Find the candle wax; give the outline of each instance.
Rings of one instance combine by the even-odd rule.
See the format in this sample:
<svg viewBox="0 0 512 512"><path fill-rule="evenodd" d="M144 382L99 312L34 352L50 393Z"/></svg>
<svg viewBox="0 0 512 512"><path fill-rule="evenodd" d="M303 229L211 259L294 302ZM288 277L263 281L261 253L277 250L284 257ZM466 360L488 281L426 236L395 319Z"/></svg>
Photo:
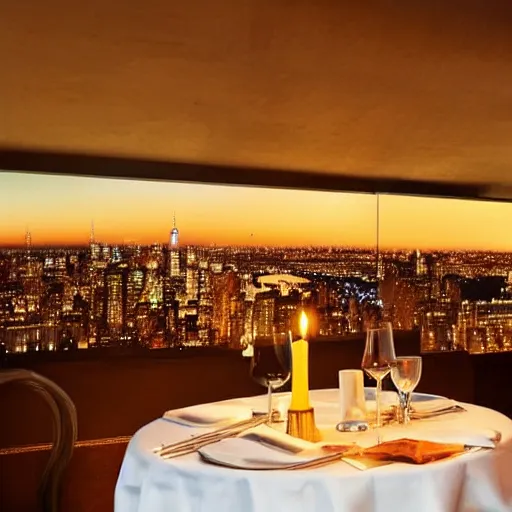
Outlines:
<svg viewBox="0 0 512 512"><path fill-rule="evenodd" d="M292 395L290 409L298 411L308 410L310 407L309 398L308 353L309 345L306 340L301 339L292 343Z"/></svg>

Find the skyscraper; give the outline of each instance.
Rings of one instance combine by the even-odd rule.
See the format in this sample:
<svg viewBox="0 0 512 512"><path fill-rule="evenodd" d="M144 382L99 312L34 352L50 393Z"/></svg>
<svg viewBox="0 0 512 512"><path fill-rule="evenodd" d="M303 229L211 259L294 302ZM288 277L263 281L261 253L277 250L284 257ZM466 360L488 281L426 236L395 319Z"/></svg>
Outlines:
<svg viewBox="0 0 512 512"><path fill-rule="evenodd" d="M173 219L173 228L170 233L169 250L169 273L171 278L176 278L180 276L180 266L179 243L179 232L176 226L176 219L174 214Z"/></svg>
<svg viewBox="0 0 512 512"><path fill-rule="evenodd" d="M126 268L120 266L113 266L105 272L106 304L106 319L111 338L117 339L122 332L124 327L126 314Z"/></svg>
<svg viewBox="0 0 512 512"><path fill-rule="evenodd" d="M91 221L90 238L89 242L90 250L90 254L91 260L98 260L100 257L100 253L101 249L99 244L95 241L94 223L95 222Z"/></svg>
<svg viewBox="0 0 512 512"><path fill-rule="evenodd" d="M173 218L173 229L171 230L170 237L169 248L176 247L179 245L179 232L176 226L176 218L174 213Z"/></svg>

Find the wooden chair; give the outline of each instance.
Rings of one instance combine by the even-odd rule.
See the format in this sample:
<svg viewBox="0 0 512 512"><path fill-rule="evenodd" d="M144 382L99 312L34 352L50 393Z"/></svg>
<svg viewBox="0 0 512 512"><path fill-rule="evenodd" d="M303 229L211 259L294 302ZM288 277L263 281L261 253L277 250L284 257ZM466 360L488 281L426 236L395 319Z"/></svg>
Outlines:
<svg viewBox="0 0 512 512"><path fill-rule="evenodd" d="M58 512L59 508L61 481L63 474L71 458L77 436L77 418L76 409L72 401L66 393L52 381L32 371L20 369L0 370L0 384L14 384L23 385L41 395L51 410L53 421L54 440L52 450L47 464L43 473L39 490L41 503L41 511L46 512Z"/></svg>

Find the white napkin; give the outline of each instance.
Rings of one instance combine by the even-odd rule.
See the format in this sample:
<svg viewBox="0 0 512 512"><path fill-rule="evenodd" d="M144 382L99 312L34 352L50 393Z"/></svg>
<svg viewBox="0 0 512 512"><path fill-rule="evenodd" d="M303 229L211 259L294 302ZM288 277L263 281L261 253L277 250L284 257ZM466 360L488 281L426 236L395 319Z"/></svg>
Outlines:
<svg viewBox="0 0 512 512"><path fill-rule="evenodd" d="M440 398L424 400L415 400L413 395L411 406L411 414L420 416L457 408L464 410L455 400L444 398ZM396 392L390 391L383 391L381 397L381 410L383 414L390 412L393 406L398 406L398 396ZM366 402L367 412L375 412L376 408L376 401L370 400Z"/></svg>
<svg viewBox="0 0 512 512"><path fill-rule="evenodd" d="M424 414L433 413L437 411L447 410L453 408L459 407L463 409L456 401L450 399L444 398L435 399L422 401L412 402L411 407L412 412L420 414Z"/></svg>
<svg viewBox="0 0 512 512"><path fill-rule="evenodd" d="M218 427L250 419L253 415L253 411L250 407L218 404L194 406L175 410L165 411L163 418L181 425L195 427Z"/></svg>
<svg viewBox="0 0 512 512"><path fill-rule="evenodd" d="M462 444L471 447L494 448L496 445L493 439L496 435L495 430L478 430L469 428L467 429L439 429L415 427L388 427L381 430L382 442L391 441L405 438L409 439L449 444Z"/></svg>
<svg viewBox="0 0 512 512"><path fill-rule="evenodd" d="M263 424L253 428L245 432L238 437L251 440L264 444L265 444L277 449L280 449L286 452L297 453L309 450L315 450L319 445L311 442L296 438L285 433Z"/></svg>
<svg viewBox="0 0 512 512"><path fill-rule="evenodd" d="M209 462L240 469L277 469L287 467L302 462L313 460L325 454L313 443L294 438L265 425L261 425L247 432L243 436L236 438L228 438L204 447L199 450L200 455Z"/></svg>

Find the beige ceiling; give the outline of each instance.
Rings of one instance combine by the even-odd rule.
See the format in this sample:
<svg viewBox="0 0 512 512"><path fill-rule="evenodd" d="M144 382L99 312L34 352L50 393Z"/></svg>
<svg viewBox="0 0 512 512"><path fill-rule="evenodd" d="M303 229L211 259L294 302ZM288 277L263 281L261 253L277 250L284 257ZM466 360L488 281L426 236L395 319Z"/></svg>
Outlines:
<svg viewBox="0 0 512 512"><path fill-rule="evenodd" d="M0 23L0 146L75 151L177 160L327 172L359 176L512 184L512 3L508 0L421 1L265 0L127 0L120 2L101 0L2 0Z"/></svg>

